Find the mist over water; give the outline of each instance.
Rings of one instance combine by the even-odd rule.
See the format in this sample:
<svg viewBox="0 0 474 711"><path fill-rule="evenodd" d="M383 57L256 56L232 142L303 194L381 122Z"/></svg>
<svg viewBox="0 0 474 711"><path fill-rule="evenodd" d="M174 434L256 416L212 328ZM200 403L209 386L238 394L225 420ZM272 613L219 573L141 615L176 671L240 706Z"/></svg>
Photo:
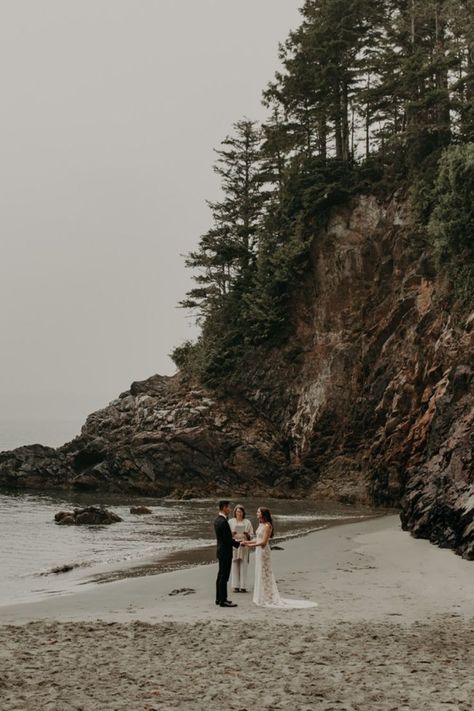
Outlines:
<svg viewBox="0 0 474 711"><path fill-rule="evenodd" d="M21 419L0 419L0 452L25 445L38 444L53 447L57 447L71 440L79 434L84 421L77 418L63 419L47 419L23 418Z"/></svg>

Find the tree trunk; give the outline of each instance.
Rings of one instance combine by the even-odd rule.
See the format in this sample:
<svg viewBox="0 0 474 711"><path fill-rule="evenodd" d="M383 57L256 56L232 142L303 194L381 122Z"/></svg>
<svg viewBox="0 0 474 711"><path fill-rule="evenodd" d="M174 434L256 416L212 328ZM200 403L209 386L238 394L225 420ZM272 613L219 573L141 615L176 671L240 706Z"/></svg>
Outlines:
<svg viewBox="0 0 474 711"><path fill-rule="evenodd" d="M370 153L370 114L369 103L368 100L366 105L365 124L365 156L367 160ZM367 79L367 93L370 88L370 74L368 74Z"/></svg>
<svg viewBox="0 0 474 711"><path fill-rule="evenodd" d="M467 45L467 77L465 95L465 106L463 111L462 130L465 137L469 140L474 140L474 42L468 40Z"/></svg>
<svg viewBox="0 0 474 711"><path fill-rule="evenodd" d="M348 161L350 156L349 147L349 120L348 116L349 112L348 97L348 88L347 83L344 79L342 83L341 101L342 99L341 108L342 136L342 156L343 160Z"/></svg>
<svg viewBox="0 0 474 711"><path fill-rule="evenodd" d="M450 134L450 102L449 91L448 70L444 62L446 55L445 38L446 40L446 22L440 15L439 3L435 5L435 52L436 68L435 77L436 87L442 97L438 99L437 105L435 113L436 129L438 136L438 144L443 145L449 142Z"/></svg>
<svg viewBox="0 0 474 711"><path fill-rule="evenodd" d="M322 159L326 162L327 154L327 125L325 112L319 119L318 126L318 136L319 154Z"/></svg>
<svg viewBox="0 0 474 711"><path fill-rule="evenodd" d="M343 159L343 140L342 127L341 104L341 100L339 83L337 81L336 85L335 108L336 108L335 113L334 119L335 127L335 137L336 159Z"/></svg>

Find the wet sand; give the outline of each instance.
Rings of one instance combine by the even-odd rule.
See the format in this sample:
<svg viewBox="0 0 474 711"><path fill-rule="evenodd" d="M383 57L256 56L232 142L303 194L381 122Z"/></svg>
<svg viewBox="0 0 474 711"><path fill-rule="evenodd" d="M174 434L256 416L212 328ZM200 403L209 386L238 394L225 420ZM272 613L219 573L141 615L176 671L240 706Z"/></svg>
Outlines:
<svg viewBox="0 0 474 711"><path fill-rule="evenodd" d="M474 613L474 564L400 531L398 517L392 516L336 527L283 543L284 550L273 552L274 569L282 595L318 601L318 607L307 610L266 610L253 606L250 594L233 594L237 609L221 609L213 604L215 565L104 584L81 592L27 604L0 608L0 708L4 711L126 710L227 708L232 709L349 709L372 710L472 709L474 654L472 640Z"/></svg>

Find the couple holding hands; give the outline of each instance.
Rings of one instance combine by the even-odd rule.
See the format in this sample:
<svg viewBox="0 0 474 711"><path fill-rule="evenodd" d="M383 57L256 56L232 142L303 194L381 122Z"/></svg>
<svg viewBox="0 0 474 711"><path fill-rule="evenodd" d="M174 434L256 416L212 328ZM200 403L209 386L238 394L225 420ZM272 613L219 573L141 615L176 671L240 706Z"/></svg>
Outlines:
<svg viewBox="0 0 474 711"><path fill-rule="evenodd" d="M259 606L279 608L302 608L317 607L316 603L304 600L289 600L280 596L273 574L269 541L275 534L270 509L261 506L257 510L258 527L254 538L252 523L245 517L245 508L238 504L234 509L233 518L228 521L231 508L230 501L222 499L219 503L219 512L214 523L217 542L217 556L219 564L216 586L216 604L222 607L234 607L238 606L227 598L227 584L232 568L232 585L234 592L246 592L246 580L250 548L255 548L255 572L253 602Z"/></svg>

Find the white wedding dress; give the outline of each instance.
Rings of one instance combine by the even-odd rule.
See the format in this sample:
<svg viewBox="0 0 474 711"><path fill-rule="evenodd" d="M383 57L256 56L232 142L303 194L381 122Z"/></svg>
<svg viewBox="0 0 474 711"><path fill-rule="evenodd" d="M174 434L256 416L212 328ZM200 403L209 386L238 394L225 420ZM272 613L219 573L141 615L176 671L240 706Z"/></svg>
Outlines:
<svg viewBox="0 0 474 711"><path fill-rule="evenodd" d="M272 570L271 555L270 546L268 542L265 547L259 546L255 546L255 579L254 586L253 601L256 605L261 606L275 608L308 608L317 607L317 603L305 600L298 600L282 598L279 593ZM256 530L256 540L259 544L264 538L265 527L261 523Z"/></svg>

